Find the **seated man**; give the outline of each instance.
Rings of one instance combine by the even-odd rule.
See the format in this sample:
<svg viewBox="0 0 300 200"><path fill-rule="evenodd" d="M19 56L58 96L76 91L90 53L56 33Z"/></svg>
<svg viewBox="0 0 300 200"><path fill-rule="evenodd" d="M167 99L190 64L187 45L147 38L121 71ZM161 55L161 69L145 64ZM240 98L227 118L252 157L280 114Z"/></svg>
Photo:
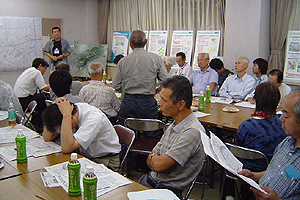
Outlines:
<svg viewBox="0 0 300 200"><path fill-rule="evenodd" d="M171 67L173 66L173 61L172 57L166 56L164 58L163 56L163 61L165 66L168 73L168 77L171 77L175 75L175 73L172 69L171 71Z"/></svg>
<svg viewBox="0 0 300 200"><path fill-rule="evenodd" d="M0 110L7 111L9 110L10 104L12 102L13 102L15 110L19 112L22 116L23 115L23 111L20 104L18 99L12 87L7 83L1 80L0 81Z"/></svg>
<svg viewBox="0 0 300 200"><path fill-rule="evenodd" d="M80 90L82 89L83 85L80 81L72 81L72 85L71 94L74 95L79 95ZM64 61L59 62L55 67L55 70L64 70L71 74L71 72L70 67L68 63Z"/></svg>
<svg viewBox="0 0 300 200"><path fill-rule="evenodd" d="M218 77L218 88L220 89L223 83L227 77L233 75L233 74L234 73L229 70L224 68L224 64L223 63L220 59L216 58L215 58L210 61L209 66L217 72L219 76Z"/></svg>
<svg viewBox="0 0 300 200"><path fill-rule="evenodd" d="M60 97L55 100L53 104L46 108L43 114L44 130L43 137L45 141L50 141L54 139L58 136L58 130L60 130L61 145L63 153L70 153L78 149L80 154L98 163L102 163L113 170L117 171L120 163L119 158L120 146L118 137L113 127L105 115L98 109L85 103L70 104L66 98ZM75 133L73 133L72 129L76 129Z"/></svg>
<svg viewBox="0 0 300 200"><path fill-rule="evenodd" d="M43 110L47 107L45 103L45 99L44 95L40 93L38 95L37 90L39 89L43 91L49 91L49 86L46 85L44 81L43 75L49 65L44 59L40 58L35 58L32 63L32 67L27 69L18 77L14 86L14 90L17 96L22 107L23 111L25 111L29 103L33 100L37 101L37 105L35 109L35 115L32 116L31 122L37 130L39 132L42 127L42 122L41 117Z"/></svg>
<svg viewBox="0 0 300 200"><path fill-rule="evenodd" d="M183 190L188 186L201 170L205 156L200 134L200 130L205 131L203 127L191 110L190 107L192 103L192 94L191 85L186 77L175 75L162 83L162 88L160 95L159 105L163 115L172 117L174 121L168 128L163 135L161 139L154 148L148 157L147 164L152 171L147 175L142 176L138 182L149 188L166 188L172 190L177 196L181 196Z"/></svg>
<svg viewBox="0 0 300 200"><path fill-rule="evenodd" d="M198 56L198 65L201 69L196 71L189 77L190 82L192 85L192 90L194 94L200 94L201 91L205 92L207 85L209 85L211 90L211 95L216 95L217 91L218 77L218 75L216 71L209 67L209 62L210 58L208 53L200 53Z"/></svg>
<svg viewBox="0 0 300 200"><path fill-rule="evenodd" d="M218 94L222 97L231 98L240 100L244 100L244 99L248 93L249 94L254 88L255 84L255 79L251 76L246 73L246 70L248 66L249 62L248 58L243 57L239 57L235 63L235 69L237 73L236 75L229 76L224 82Z"/></svg>
<svg viewBox="0 0 300 200"><path fill-rule="evenodd" d="M184 52L180 52L176 54L176 61L179 68L179 69L177 73L177 75L181 75L187 77L185 78L189 78L189 77L192 73L192 68L186 61L186 56Z"/></svg>
<svg viewBox="0 0 300 200"><path fill-rule="evenodd" d="M268 81L278 87L280 93L280 97L281 97L278 105L281 105L284 98L287 95L291 92L291 89L287 84L283 83L283 74L280 70L276 69L274 69L270 71L268 75ZM254 90L253 92L247 95L245 99L246 100L253 104L255 103L254 98Z"/></svg>
<svg viewBox="0 0 300 200"><path fill-rule="evenodd" d="M299 186L300 178L299 180L300 172L300 153L299 149L300 145L300 109L300 93L299 91L293 92L286 96L283 101L282 108L283 113L280 118L282 123L282 127L288 136L278 145L274 152L273 157L266 171L260 172L252 172L245 169L240 173L254 180L260 184L262 189L263 189L269 194L264 194L254 188L250 188L258 199L300 199Z"/></svg>
<svg viewBox="0 0 300 200"><path fill-rule="evenodd" d="M52 73L49 78L49 83L52 90L58 98L59 97L63 97L67 98L70 102L75 103L77 103L84 102L82 98L78 95L72 95L70 89L71 91L72 85L72 79L71 75L67 72L63 70L57 70Z"/></svg>
<svg viewBox="0 0 300 200"><path fill-rule="evenodd" d="M85 102L98 108L104 113L105 113L113 125L115 125L117 121L118 117L118 113L120 109L120 102L117 97L113 89L104 85L102 81L103 75L103 66L99 63L94 63L88 66L89 74L91 76L91 80L89 84L83 87L80 92L80 96L83 98L84 102Z"/></svg>

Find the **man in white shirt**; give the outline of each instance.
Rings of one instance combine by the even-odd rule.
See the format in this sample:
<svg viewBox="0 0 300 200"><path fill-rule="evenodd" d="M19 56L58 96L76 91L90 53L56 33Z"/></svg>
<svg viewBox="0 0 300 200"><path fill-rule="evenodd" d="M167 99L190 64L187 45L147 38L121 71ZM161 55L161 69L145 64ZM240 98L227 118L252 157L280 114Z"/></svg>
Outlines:
<svg viewBox="0 0 300 200"><path fill-rule="evenodd" d="M179 69L177 73L177 75L181 75L187 77L185 78L189 78L189 77L192 73L192 68L186 61L186 56L184 52L180 52L176 54L176 61L179 68Z"/></svg>
<svg viewBox="0 0 300 200"><path fill-rule="evenodd" d="M218 94L222 97L231 98L240 100L244 100L244 99L248 93L249 94L254 88L255 84L255 79L251 76L246 73L246 70L249 64L249 59L244 57L241 57L236 60L235 65L235 69L237 73L236 75L229 76L224 82Z"/></svg>
<svg viewBox="0 0 300 200"><path fill-rule="evenodd" d="M37 101L37 106L35 110L37 114L33 116L32 121L31 121L34 126L41 126L42 124L41 115L42 111L46 108L45 99L43 94L37 94L37 89L44 91L49 91L49 86L45 84L43 76L46 70L49 65L48 64L44 59L40 58L35 58L32 63L32 67L29 68L24 71L17 79L14 88L14 90L18 98L23 110L25 111L29 103L33 100Z"/></svg>
<svg viewBox="0 0 300 200"><path fill-rule="evenodd" d="M51 141L57 137L60 131L61 146L63 153L70 153L78 149L80 154L94 161L105 165L115 171L117 171L120 163L119 158L119 153L121 148L118 137L112 125L104 114L96 107L83 103L71 104L65 97L60 97L55 100L53 104L46 108L43 114L44 130L43 137L45 141ZM76 129L75 133L73 133L73 129Z"/></svg>
<svg viewBox="0 0 300 200"><path fill-rule="evenodd" d="M274 69L270 71L268 75L269 81L271 83L272 83L277 86L279 90L281 95L281 99L280 100L279 105L281 105L284 98L286 96L291 92L291 89L287 84L283 83L283 74L280 70L276 69Z"/></svg>

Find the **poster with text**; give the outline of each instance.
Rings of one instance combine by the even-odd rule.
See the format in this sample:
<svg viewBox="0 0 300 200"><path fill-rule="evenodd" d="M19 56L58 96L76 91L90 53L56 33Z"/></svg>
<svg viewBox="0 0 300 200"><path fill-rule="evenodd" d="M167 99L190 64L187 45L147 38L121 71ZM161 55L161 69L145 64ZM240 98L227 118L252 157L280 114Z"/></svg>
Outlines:
<svg viewBox="0 0 300 200"><path fill-rule="evenodd" d="M287 83L295 85L300 85L300 31L289 31L288 33L286 47L286 55L284 67L284 82Z"/></svg>
<svg viewBox="0 0 300 200"><path fill-rule="evenodd" d="M206 31L197 31L196 44L194 53L193 64L193 69L195 70L199 69L197 59L199 53L209 53L211 59L218 56L219 45L220 41L220 31L218 30L208 30Z"/></svg>
<svg viewBox="0 0 300 200"><path fill-rule="evenodd" d="M129 48L129 53L128 54L132 53L133 51L130 46L131 45L127 45L129 46L128 50ZM148 38L148 31L143 31L145 34L147 40ZM147 43L144 47L145 50L147 50L146 47L147 47Z"/></svg>
<svg viewBox="0 0 300 200"><path fill-rule="evenodd" d="M148 52L156 53L157 54L161 57L165 56L167 40L167 31L150 31L149 35L148 48Z"/></svg>
<svg viewBox="0 0 300 200"><path fill-rule="evenodd" d="M176 53L180 52L184 52L186 55L186 62L188 62L190 66L191 62L191 55L193 43L193 31L191 30L186 31L180 30L182 31L173 31L171 46L171 51L170 56L172 57L176 57Z"/></svg>
<svg viewBox="0 0 300 200"><path fill-rule="evenodd" d="M112 48L111 53L111 62L113 62L114 58L119 54L121 54L125 56L127 55L128 43L129 35L129 31L114 31L113 38Z"/></svg>

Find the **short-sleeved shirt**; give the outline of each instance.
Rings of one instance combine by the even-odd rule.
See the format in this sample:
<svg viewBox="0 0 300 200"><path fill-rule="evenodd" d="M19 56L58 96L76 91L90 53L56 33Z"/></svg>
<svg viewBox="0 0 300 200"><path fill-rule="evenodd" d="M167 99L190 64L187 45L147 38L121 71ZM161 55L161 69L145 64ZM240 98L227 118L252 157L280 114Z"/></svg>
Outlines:
<svg viewBox="0 0 300 200"><path fill-rule="evenodd" d="M285 132L281 127L281 122L278 114L266 119L257 118L253 118L243 121L239 126L237 132L236 141L235 141L237 145L256 150L260 151L266 155L269 161L271 160L274 151L277 146L286 136ZM243 167L251 171L255 171L257 172L265 170L268 164L263 160L256 161L250 160L242 160Z"/></svg>
<svg viewBox="0 0 300 200"><path fill-rule="evenodd" d="M202 167L205 156L203 146L201 140L200 130L205 131L203 127L193 113L175 126L174 122L170 125L163 135L161 139L152 151L161 155L167 155L176 161L176 163L168 172L164 173L151 172L151 176L165 185L170 186L175 188L184 189L187 185L191 183L193 179L197 176L200 171Z"/></svg>
<svg viewBox="0 0 300 200"><path fill-rule="evenodd" d="M222 97L231 98L235 99L244 100L244 99L248 93L249 94L254 88L255 84L255 79L251 76L246 73L242 78L239 78L236 73L236 75L229 76L224 82L219 92L219 95Z"/></svg>
<svg viewBox="0 0 300 200"><path fill-rule="evenodd" d="M287 136L277 147L275 150L274 155L264 175L260 179L259 184L266 186L275 190L275 191L281 199L290 200L300 200L300 178L292 180L292 176L288 177L285 171L287 168L294 168L295 172L294 174L300 174L300 148L298 147L295 148L296 139L291 137L292 136Z"/></svg>
<svg viewBox="0 0 300 200"><path fill-rule="evenodd" d="M76 105L79 113L78 118L78 129L73 135L80 145L80 154L90 159L97 158L104 156L111 153L115 154L119 153L121 148L117 134L115 130L105 114L95 107L84 103L78 103L74 105Z"/></svg>
<svg viewBox="0 0 300 200"><path fill-rule="evenodd" d="M84 99L85 102L98 108L103 112L109 117L115 117L117 116L120 109L120 103L115 93L112 88L105 86L103 82L101 81L95 81L91 80L89 84L83 87L80 92L80 96Z"/></svg>
<svg viewBox="0 0 300 200"><path fill-rule="evenodd" d="M190 82L192 85L192 89L194 94L200 94L200 91L203 91L205 94L206 86L213 82L217 83L216 84L216 85L212 92L211 90L211 95L215 95L217 92L218 77L218 73L214 70L212 68L208 67L206 71L196 70L198 71L193 72L193 73L189 78Z"/></svg>
<svg viewBox="0 0 300 200"><path fill-rule="evenodd" d="M37 89L41 89L47 86L44 81L44 79L41 72L34 67L31 67L27 69L17 78L14 88L14 92L15 91L18 97L18 98L23 97L27 97L30 95L32 95L36 94L37 90Z"/></svg>
<svg viewBox="0 0 300 200"><path fill-rule="evenodd" d="M191 66L187 63L185 63L181 68L177 63L178 69L177 75L186 76L184 77L189 78L193 71Z"/></svg>
<svg viewBox="0 0 300 200"><path fill-rule="evenodd" d="M268 76L265 74L261 74L263 75L259 78L256 76L252 77L254 78L256 82L255 83L255 87L253 88L255 88L261 83L269 81L268 80Z"/></svg>

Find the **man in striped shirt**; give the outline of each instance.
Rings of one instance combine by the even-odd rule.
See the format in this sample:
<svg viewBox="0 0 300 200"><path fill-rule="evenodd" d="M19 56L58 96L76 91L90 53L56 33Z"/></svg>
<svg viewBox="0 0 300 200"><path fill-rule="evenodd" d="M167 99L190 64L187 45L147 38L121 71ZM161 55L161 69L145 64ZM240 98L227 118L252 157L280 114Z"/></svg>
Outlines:
<svg viewBox="0 0 300 200"><path fill-rule="evenodd" d="M163 135L161 139L151 152L147 159L147 164L152 171L147 175L142 176L139 182L149 188L163 188L172 190L177 196L181 197L182 191L188 186L201 170L205 156L201 140L200 130L205 131L203 127L192 112L190 108L192 101L192 91L190 83L187 77L175 75L162 83L162 88L160 95L159 105L163 115L172 117L174 121L168 128Z"/></svg>

